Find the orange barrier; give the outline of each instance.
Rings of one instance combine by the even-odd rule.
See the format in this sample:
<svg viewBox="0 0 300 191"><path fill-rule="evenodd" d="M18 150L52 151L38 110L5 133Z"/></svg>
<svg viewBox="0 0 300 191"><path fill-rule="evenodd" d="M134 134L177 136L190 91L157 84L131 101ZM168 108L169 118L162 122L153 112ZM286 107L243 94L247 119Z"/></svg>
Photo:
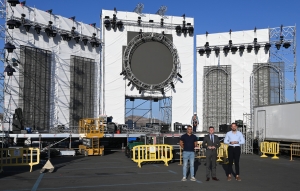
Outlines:
<svg viewBox="0 0 300 191"><path fill-rule="evenodd" d="M293 155L296 156L300 156L300 143L293 143L289 146L291 147L290 154L291 152L291 157L290 161L293 161L292 157Z"/></svg>
<svg viewBox="0 0 300 191"><path fill-rule="evenodd" d="M279 159L279 157L275 156L280 153L279 152L279 143L275 142L261 142L260 146L260 150L262 154L262 156L260 157L264 158L269 157L265 154L273 154L274 156L273 155L272 159Z"/></svg>
<svg viewBox="0 0 300 191"><path fill-rule="evenodd" d="M2 156L0 161L1 171L2 173L3 169L3 166L20 166L29 165L30 167L30 172L32 172L32 166L35 165L39 164L40 160L40 150L37 148L2 148L1 150L0 148L0 153ZM36 160L34 160L33 156L36 156Z"/></svg>

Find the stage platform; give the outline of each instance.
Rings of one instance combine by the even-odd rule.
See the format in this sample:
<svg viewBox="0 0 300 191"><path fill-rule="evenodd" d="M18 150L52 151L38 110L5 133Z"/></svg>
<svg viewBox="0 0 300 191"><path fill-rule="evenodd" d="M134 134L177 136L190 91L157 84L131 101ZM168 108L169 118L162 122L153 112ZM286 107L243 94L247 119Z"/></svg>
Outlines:
<svg viewBox="0 0 300 191"><path fill-rule="evenodd" d="M299 158L294 161L289 161L288 157L279 156L280 160L273 160L270 158L261 158L257 155L242 155L240 163L241 178L241 182L233 180L229 182L227 181L224 170L228 165L217 164L217 176L221 181L212 181L206 182L205 171L205 161L195 161L195 176L197 181L193 182L188 179L186 182L182 182L182 168L178 162L170 163L168 167L160 163L156 164L145 164L140 168L133 162L124 155L124 152L119 151L107 153L103 156L92 156L88 157L76 156L59 157L51 159L55 167L54 173L49 173L39 174L43 164L38 165L33 167L33 171L29 173L29 167L5 167L4 172L0 174L1 190L5 191L48 190L87 190L104 190L117 191L122 190L139 191L137 190L150 191L154 190L163 191L167 190L178 191L187 190L192 191L205 190L222 191L281 191L286 190L290 191L299 189L299 182L300 162Z"/></svg>

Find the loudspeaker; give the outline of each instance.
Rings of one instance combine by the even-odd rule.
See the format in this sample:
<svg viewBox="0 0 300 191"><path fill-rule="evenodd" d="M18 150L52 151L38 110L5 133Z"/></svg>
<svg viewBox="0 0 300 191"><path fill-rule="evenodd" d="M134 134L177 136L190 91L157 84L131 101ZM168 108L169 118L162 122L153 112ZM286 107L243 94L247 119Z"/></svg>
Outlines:
<svg viewBox="0 0 300 191"><path fill-rule="evenodd" d="M160 132L163 133L167 133L169 130L169 125L161 125L161 129Z"/></svg>
<svg viewBox="0 0 300 191"><path fill-rule="evenodd" d="M222 125L219 125L219 132L227 133L227 132L231 130L231 125L224 124L220 124Z"/></svg>

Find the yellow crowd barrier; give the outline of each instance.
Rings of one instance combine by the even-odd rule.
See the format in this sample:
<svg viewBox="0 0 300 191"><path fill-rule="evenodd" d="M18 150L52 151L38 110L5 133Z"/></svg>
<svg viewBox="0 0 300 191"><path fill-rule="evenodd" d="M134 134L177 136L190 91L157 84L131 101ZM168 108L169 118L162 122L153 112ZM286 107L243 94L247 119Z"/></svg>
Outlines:
<svg viewBox="0 0 300 191"><path fill-rule="evenodd" d="M261 142L260 146L260 150L262 154L262 156L260 157L264 158L269 157L265 154L273 154L274 156L273 155L272 159L279 159L279 157L275 156L280 153L279 152L279 143L275 142Z"/></svg>
<svg viewBox="0 0 300 191"><path fill-rule="evenodd" d="M291 155L291 159L289 160L293 161L292 157L293 155L296 156L300 156L300 143L293 143L290 145L291 149L290 151Z"/></svg>
<svg viewBox="0 0 300 191"><path fill-rule="evenodd" d="M30 172L32 172L32 166L35 165L39 164L40 160L40 150L37 148L1 148L0 151L2 152L0 152L2 156L0 161L1 171L2 173L4 165L5 166L24 166L29 165L30 167ZM36 157L36 158L34 157L35 155Z"/></svg>
<svg viewBox="0 0 300 191"><path fill-rule="evenodd" d="M223 143L221 143L219 149L218 147L217 154L218 154L217 157L217 159L218 157L217 162L222 162L227 163L229 162L225 160L228 158L228 145Z"/></svg>
<svg viewBox="0 0 300 191"><path fill-rule="evenodd" d="M134 146L132 149L133 155L132 160L137 163L138 163L138 165L141 169L141 164L144 162L153 162L162 161L164 162L166 166L168 166L168 162L172 160L173 156L172 152L173 148L171 145L161 144L157 144L159 145L142 145Z"/></svg>
<svg viewBox="0 0 300 191"><path fill-rule="evenodd" d="M202 141L198 141L197 143L197 147L195 147L195 149L196 153L195 158L202 159L202 158L206 158L205 152L205 148L202 147Z"/></svg>

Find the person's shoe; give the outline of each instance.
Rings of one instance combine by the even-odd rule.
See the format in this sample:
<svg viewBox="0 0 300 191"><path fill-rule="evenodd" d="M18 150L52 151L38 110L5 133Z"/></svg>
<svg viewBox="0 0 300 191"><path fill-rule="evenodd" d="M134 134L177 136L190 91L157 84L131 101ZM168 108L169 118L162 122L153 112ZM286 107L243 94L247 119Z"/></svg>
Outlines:
<svg viewBox="0 0 300 191"><path fill-rule="evenodd" d="M219 181L219 179L215 177L212 177L212 180Z"/></svg>
<svg viewBox="0 0 300 191"><path fill-rule="evenodd" d="M228 176L227 179L227 181L231 181L231 176Z"/></svg>
<svg viewBox="0 0 300 191"><path fill-rule="evenodd" d="M192 181L196 181L195 177L191 177L190 181L191 180Z"/></svg>
<svg viewBox="0 0 300 191"><path fill-rule="evenodd" d="M183 177L181 181L186 181L187 180L186 177Z"/></svg>
<svg viewBox="0 0 300 191"><path fill-rule="evenodd" d="M210 179L211 178L206 178L206 181L209 181Z"/></svg>
<svg viewBox="0 0 300 191"><path fill-rule="evenodd" d="M241 178L238 176L236 176L236 179L237 181L241 181Z"/></svg>

